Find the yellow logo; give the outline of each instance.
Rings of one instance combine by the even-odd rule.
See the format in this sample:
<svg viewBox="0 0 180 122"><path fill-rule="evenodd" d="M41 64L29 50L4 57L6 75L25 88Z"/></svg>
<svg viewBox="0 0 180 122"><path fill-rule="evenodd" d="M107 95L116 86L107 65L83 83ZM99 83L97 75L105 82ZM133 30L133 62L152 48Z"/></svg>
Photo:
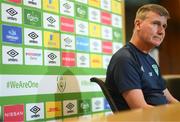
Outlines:
<svg viewBox="0 0 180 122"><path fill-rule="evenodd" d="M100 0L89 0L88 2L90 6L98 7L99 9L100 5Z"/></svg>
<svg viewBox="0 0 180 122"><path fill-rule="evenodd" d="M122 15L122 3L118 1L114 0L112 0L112 12L117 14Z"/></svg>
<svg viewBox="0 0 180 122"><path fill-rule="evenodd" d="M60 34L55 32L52 32L44 31L44 46L48 48L60 48Z"/></svg>
<svg viewBox="0 0 180 122"><path fill-rule="evenodd" d="M58 117L62 116L62 103L60 102L46 102L46 118L51 118Z"/></svg>
<svg viewBox="0 0 180 122"><path fill-rule="evenodd" d="M92 54L90 55L91 59L91 67L94 68L102 68L102 56L100 55L94 54Z"/></svg>
<svg viewBox="0 0 180 122"><path fill-rule="evenodd" d="M91 37L95 37L100 38L101 36L101 26L98 24L93 23L89 23L89 33Z"/></svg>
<svg viewBox="0 0 180 122"><path fill-rule="evenodd" d="M43 9L49 11L58 13L59 11L59 1L57 0L43 0Z"/></svg>

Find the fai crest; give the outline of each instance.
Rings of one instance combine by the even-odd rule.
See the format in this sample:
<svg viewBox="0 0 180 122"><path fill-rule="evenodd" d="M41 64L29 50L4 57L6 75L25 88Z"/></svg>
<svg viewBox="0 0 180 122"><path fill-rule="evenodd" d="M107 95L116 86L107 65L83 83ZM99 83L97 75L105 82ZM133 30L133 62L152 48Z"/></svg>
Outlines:
<svg viewBox="0 0 180 122"><path fill-rule="evenodd" d="M57 79L57 87L59 92L62 93L63 93L66 87L66 78L62 76L58 76Z"/></svg>

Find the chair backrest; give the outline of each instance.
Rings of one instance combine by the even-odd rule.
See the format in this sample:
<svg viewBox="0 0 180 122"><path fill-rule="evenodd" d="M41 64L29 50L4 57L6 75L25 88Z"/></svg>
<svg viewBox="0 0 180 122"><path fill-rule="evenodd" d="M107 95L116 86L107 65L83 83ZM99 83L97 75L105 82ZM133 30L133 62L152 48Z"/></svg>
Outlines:
<svg viewBox="0 0 180 122"><path fill-rule="evenodd" d="M112 98L112 97L109 92L106 86L104 81L102 79L94 77L93 77L89 80L92 82L93 82L97 83L100 87L103 93L109 104L111 109L113 112L113 113L118 112L118 108L117 108L115 103L113 99Z"/></svg>

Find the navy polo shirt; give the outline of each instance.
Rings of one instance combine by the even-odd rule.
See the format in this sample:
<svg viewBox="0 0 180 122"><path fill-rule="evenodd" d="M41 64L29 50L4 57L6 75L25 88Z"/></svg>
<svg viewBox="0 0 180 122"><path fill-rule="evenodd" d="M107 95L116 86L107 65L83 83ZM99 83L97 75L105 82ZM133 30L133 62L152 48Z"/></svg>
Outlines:
<svg viewBox="0 0 180 122"><path fill-rule="evenodd" d="M130 108L124 99L121 94L125 91L133 89L142 89L143 94L146 102L151 105L155 105L167 104L167 100L165 96L164 95L163 91L166 87L165 82L161 76L159 67L155 60L148 54L146 54L137 49L133 44L129 42L129 43L115 53L112 57L109 65L107 71L106 78L106 82L105 82L119 110L125 110Z"/></svg>

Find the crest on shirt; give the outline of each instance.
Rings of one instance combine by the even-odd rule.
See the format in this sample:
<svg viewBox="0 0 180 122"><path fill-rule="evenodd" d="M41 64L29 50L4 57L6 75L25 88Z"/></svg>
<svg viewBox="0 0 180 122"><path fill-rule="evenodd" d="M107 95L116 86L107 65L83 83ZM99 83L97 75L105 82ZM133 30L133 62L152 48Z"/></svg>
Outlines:
<svg viewBox="0 0 180 122"><path fill-rule="evenodd" d="M144 71L144 69L142 65L141 67L141 71L145 72Z"/></svg>
<svg viewBox="0 0 180 122"><path fill-rule="evenodd" d="M153 64L152 67L157 75L158 77L159 73L158 66L155 64Z"/></svg>

